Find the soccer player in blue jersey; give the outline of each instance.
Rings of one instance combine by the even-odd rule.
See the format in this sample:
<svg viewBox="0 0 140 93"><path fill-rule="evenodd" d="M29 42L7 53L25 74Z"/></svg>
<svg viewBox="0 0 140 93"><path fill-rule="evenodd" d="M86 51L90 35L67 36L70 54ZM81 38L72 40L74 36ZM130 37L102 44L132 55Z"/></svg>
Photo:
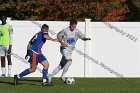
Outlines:
<svg viewBox="0 0 140 93"><path fill-rule="evenodd" d="M38 63L41 63L43 65L43 69L42 73L43 75L42 77L43 81L42 85L44 86L48 86L52 84L47 83L47 77L49 64L47 60L43 54L42 55L41 49L43 45L46 41L46 40L50 40L56 42L57 42L57 37L56 39L52 39L48 34L49 26L45 24L44 24L41 29L41 31L34 35L32 39L30 41L27 47L27 56L26 54L25 59L28 55L29 57L29 63L31 64L30 67L30 68L24 70L24 71L17 75L14 75L14 85L17 85L18 84L18 80L24 76L25 76L36 71L36 70Z"/></svg>

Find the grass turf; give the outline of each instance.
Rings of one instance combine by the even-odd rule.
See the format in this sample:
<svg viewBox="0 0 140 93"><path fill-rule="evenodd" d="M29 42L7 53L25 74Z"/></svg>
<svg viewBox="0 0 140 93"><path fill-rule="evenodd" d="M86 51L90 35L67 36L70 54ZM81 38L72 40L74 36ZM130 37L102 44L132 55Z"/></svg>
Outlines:
<svg viewBox="0 0 140 93"><path fill-rule="evenodd" d="M74 85L67 85L61 82L59 78L55 78L53 79L54 85L52 86L42 86L42 83L41 78L36 78L32 77L34 78L23 78L19 81L19 85L15 86L13 84L13 78L0 78L0 93L140 93L140 79L138 78L120 79L122 78L75 78L76 82Z"/></svg>

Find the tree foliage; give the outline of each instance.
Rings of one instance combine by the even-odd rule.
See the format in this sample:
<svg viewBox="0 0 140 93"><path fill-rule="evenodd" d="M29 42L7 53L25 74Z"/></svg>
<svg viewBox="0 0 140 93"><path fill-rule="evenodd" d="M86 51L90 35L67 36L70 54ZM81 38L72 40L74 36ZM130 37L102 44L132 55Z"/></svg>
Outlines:
<svg viewBox="0 0 140 93"><path fill-rule="evenodd" d="M118 21L129 21L133 20L134 21L138 21L140 20L138 16L137 20L134 16L140 14L140 0L134 0L134 1L130 3L132 4L124 2L121 1L126 1L124 0L0 0L0 13L6 12L8 16L9 16L13 19L20 20L45 20L52 21L59 20L57 21L69 20L72 18L76 18L77 20L84 21L85 18L89 18L93 20L91 21L113 21L111 20ZM116 20L109 17L117 17L120 16L126 17L125 20ZM116 13L115 10L118 13L122 12L129 11L128 16L125 13L121 15L117 14L113 14ZM124 7L126 7L127 5L128 10L125 10ZM127 18L127 17L131 17L132 18ZM129 1L129 0L125 0L127 1ZM134 9L135 8L137 9ZM126 16L123 16L124 15Z"/></svg>

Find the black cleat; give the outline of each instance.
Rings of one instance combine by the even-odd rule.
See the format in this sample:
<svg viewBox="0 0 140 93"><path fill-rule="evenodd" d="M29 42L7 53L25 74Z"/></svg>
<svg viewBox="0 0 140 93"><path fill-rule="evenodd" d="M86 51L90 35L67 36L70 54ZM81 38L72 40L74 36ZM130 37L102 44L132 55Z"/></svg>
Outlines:
<svg viewBox="0 0 140 93"><path fill-rule="evenodd" d="M16 75L14 75L14 85L17 85L18 83L18 76Z"/></svg>
<svg viewBox="0 0 140 93"><path fill-rule="evenodd" d="M66 83L66 78L64 77L60 77L60 80L64 83Z"/></svg>
<svg viewBox="0 0 140 93"><path fill-rule="evenodd" d="M47 82L45 82L41 84L43 85L41 86L53 86L53 84Z"/></svg>

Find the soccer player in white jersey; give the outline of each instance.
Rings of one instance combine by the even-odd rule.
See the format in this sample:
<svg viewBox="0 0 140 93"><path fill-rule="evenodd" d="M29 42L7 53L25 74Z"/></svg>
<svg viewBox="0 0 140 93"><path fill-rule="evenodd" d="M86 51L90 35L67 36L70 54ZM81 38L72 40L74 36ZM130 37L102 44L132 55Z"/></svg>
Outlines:
<svg viewBox="0 0 140 93"><path fill-rule="evenodd" d="M79 38L85 41L90 40L91 40L90 38L86 38L82 33L81 31L76 28L77 24L77 21L74 19L73 19L69 21L71 22L70 23L69 27L66 28L61 31L57 34L57 37L61 45L60 47L60 51L62 55L62 58L59 65L57 66L49 76L48 78L48 82L51 83L51 81L52 77L58 73L62 68L63 70L60 80L61 79L65 84L66 78L65 80L65 75L68 69L72 63L72 59L71 57L73 50L74 52L76 42L78 39Z"/></svg>

